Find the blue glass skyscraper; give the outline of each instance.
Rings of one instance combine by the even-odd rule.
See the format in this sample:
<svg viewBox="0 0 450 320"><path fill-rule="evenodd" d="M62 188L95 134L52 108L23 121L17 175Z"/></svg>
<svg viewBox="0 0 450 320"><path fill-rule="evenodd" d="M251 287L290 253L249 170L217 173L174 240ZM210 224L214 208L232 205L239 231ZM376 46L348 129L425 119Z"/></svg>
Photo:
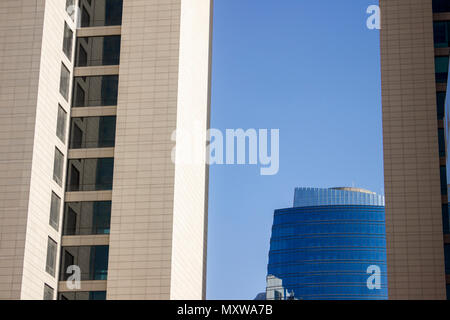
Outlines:
<svg viewBox="0 0 450 320"><path fill-rule="evenodd" d="M328 189L310 188L297 188L295 191L294 208L275 210L270 247L266 294L268 300L289 299L320 300L354 300L387 299L386 249L385 228L384 197L365 190L352 188L332 188Z"/></svg>

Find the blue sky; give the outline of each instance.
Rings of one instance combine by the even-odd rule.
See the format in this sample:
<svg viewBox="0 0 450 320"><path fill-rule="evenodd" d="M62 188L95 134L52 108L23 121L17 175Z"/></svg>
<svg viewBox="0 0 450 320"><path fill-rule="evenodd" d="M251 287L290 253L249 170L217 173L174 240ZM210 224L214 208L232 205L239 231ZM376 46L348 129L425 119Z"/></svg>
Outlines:
<svg viewBox="0 0 450 320"><path fill-rule="evenodd" d="M258 166L212 165L210 171L207 299L253 299L257 293L264 291L272 220L274 209L292 206L295 186L323 187L352 186L363 187L379 193L383 192L383 170L379 49L379 31L366 29L366 10L369 5L378 4L377 0L314 1L300 0L215 0L211 127L219 129L256 128L280 129L280 171L275 176L261 176Z"/></svg>

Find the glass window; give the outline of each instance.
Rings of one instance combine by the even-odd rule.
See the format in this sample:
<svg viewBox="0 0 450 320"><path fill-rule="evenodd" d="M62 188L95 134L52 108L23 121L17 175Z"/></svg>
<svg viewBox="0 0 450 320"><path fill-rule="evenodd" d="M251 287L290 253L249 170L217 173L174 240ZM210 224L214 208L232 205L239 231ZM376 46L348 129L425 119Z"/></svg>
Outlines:
<svg viewBox="0 0 450 320"><path fill-rule="evenodd" d="M117 105L118 87L118 75L110 75L108 76L77 77L74 78L74 92L73 107L105 106L112 106Z"/></svg>
<svg viewBox="0 0 450 320"><path fill-rule="evenodd" d="M51 201L50 218L49 223L54 229L58 231L59 227L59 218L60 212L61 200L53 191L52 194Z"/></svg>
<svg viewBox="0 0 450 320"><path fill-rule="evenodd" d="M76 65L77 67L90 66L119 65L120 61L120 52L121 36L106 36L102 37L77 38L77 49Z"/></svg>
<svg viewBox="0 0 450 320"><path fill-rule="evenodd" d="M433 23L434 37L434 43L436 48L442 48L449 47L450 39L449 40L450 30L450 21L436 21Z"/></svg>
<svg viewBox="0 0 450 320"><path fill-rule="evenodd" d="M441 83L445 83L447 82L449 66L449 57L447 56L438 56L440 57L435 57L435 62L436 82Z"/></svg>
<svg viewBox="0 0 450 320"><path fill-rule="evenodd" d="M76 85L76 87L74 90L74 95L72 105L75 106L86 106L86 98L85 89L81 86L82 82L80 81L79 83L75 83L74 81L74 85ZM84 79L83 78L79 78L82 79L84 83Z"/></svg>
<svg viewBox="0 0 450 320"><path fill-rule="evenodd" d="M81 27L89 27L104 26L121 25L122 21L122 16L123 0L94 0L91 5L89 0L80 0L80 7L82 8L83 16Z"/></svg>
<svg viewBox="0 0 450 320"><path fill-rule="evenodd" d="M445 273L448 275L450 275L450 244L446 244L444 245L445 261Z"/></svg>
<svg viewBox="0 0 450 320"><path fill-rule="evenodd" d="M438 129L438 133L439 151L439 156L441 157L445 157L445 143L446 145L445 137L445 133L444 129L440 128Z"/></svg>
<svg viewBox="0 0 450 320"><path fill-rule="evenodd" d="M432 5L433 3L433 12L437 13L442 12L449 12L450 10L450 2L447 0L433 0Z"/></svg>
<svg viewBox="0 0 450 320"><path fill-rule="evenodd" d="M436 95L437 102L437 106L438 120L443 120L445 115L445 108L446 96L446 92L437 92L437 97Z"/></svg>
<svg viewBox="0 0 450 320"><path fill-rule="evenodd" d="M47 254L46 265L46 272L53 276L55 276L56 257L57 251L57 244L54 240L49 237L48 240Z"/></svg>
<svg viewBox="0 0 450 320"><path fill-rule="evenodd" d="M71 274L66 272L69 266L76 265L81 269L81 281L92 280L107 280L109 246L82 246L78 247L62 247L60 279L66 280Z"/></svg>
<svg viewBox="0 0 450 320"><path fill-rule="evenodd" d="M75 17L75 10L74 1L76 0L66 0L66 11L71 18L73 21Z"/></svg>
<svg viewBox="0 0 450 320"><path fill-rule="evenodd" d="M44 284L44 293L43 300L54 300L54 289L48 285L46 284Z"/></svg>
<svg viewBox="0 0 450 320"><path fill-rule="evenodd" d="M91 20L90 15L86 7L83 7L81 11L82 12L81 23L81 27L88 27L92 24L90 22Z"/></svg>
<svg viewBox="0 0 450 320"><path fill-rule="evenodd" d="M447 195L448 191L447 190L447 183L446 170L446 166L441 166L440 168L440 172L441 190L441 195Z"/></svg>
<svg viewBox="0 0 450 320"><path fill-rule="evenodd" d="M67 67L63 64L61 66L60 89L60 91L61 95L66 99L64 100L68 101L69 91L70 77L70 73Z"/></svg>
<svg viewBox="0 0 450 320"><path fill-rule="evenodd" d="M109 234L110 230L111 206L111 201L99 201L97 202L71 202L65 204L64 222L63 235L86 235Z"/></svg>
<svg viewBox="0 0 450 320"><path fill-rule="evenodd" d="M449 208L448 204L446 204L442 206L443 225L443 230L444 234L448 234L450 233L450 229Z"/></svg>
<svg viewBox="0 0 450 320"><path fill-rule="evenodd" d="M76 66L79 67L84 67L88 65L88 57L86 49L85 50L83 46L79 45L78 48L78 53L76 59Z"/></svg>
<svg viewBox="0 0 450 320"><path fill-rule="evenodd" d="M56 133L58 138L64 143L65 143L66 132L67 114L67 113L59 104L58 109L57 128Z"/></svg>
<svg viewBox="0 0 450 320"><path fill-rule="evenodd" d="M72 55L73 37L73 32L70 28L67 23L65 23L64 34L63 47L63 51L69 60L71 60Z"/></svg>
<svg viewBox="0 0 450 320"><path fill-rule="evenodd" d="M67 292L59 293L58 299L61 300L106 300L106 291L93 291L91 292Z"/></svg>
<svg viewBox="0 0 450 320"><path fill-rule="evenodd" d="M62 181L64 162L64 155L57 149L59 148L55 148L54 163L53 179L61 186L62 185Z"/></svg>
<svg viewBox="0 0 450 320"><path fill-rule="evenodd" d="M112 190L114 163L114 158L101 158L97 159L73 159L69 160L68 168L67 191L71 192L78 191L89 191L108 190Z"/></svg>
<svg viewBox="0 0 450 320"><path fill-rule="evenodd" d="M71 123L72 132L70 140L70 149L87 148L99 148L114 147L115 142L116 122L116 116L106 116L103 117L72 118Z"/></svg>

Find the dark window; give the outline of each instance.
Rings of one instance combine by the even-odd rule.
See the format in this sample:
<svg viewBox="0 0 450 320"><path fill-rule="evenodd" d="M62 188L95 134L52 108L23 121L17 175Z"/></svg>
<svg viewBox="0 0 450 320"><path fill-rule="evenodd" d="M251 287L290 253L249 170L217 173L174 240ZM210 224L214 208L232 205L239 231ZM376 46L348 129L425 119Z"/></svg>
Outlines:
<svg viewBox="0 0 450 320"><path fill-rule="evenodd" d="M450 225L449 212L449 208L448 204L446 204L442 206L443 225L443 230L444 234L449 234L450 232Z"/></svg>
<svg viewBox="0 0 450 320"><path fill-rule="evenodd" d="M445 115L445 108L446 96L446 92L437 92L437 97L436 95L437 103L437 108L438 118L439 120L443 120Z"/></svg>
<svg viewBox="0 0 450 320"><path fill-rule="evenodd" d="M104 106L117 105L118 89L118 76L105 76L102 82L102 86L101 105Z"/></svg>
<svg viewBox="0 0 450 320"><path fill-rule="evenodd" d="M53 192L52 191L51 202L51 206L49 223L54 229L58 231L59 225L59 217L60 213L61 199Z"/></svg>
<svg viewBox="0 0 450 320"><path fill-rule="evenodd" d="M78 54L76 58L76 66L80 67L85 66L119 65L120 61L120 52L121 36L105 36L103 37L77 38L77 42Z"/></svg>
<svg viewBox="0 0 450 320"><path fill-rule="evenodd" d="M67 23L65 23L64 34L63 47L63 51L69 60L71 60L72 55L73 37L73 32L70 28Z"/></svg>
<svg viewBox="0 0 450 320"><path fill-rule="evenodd" d="M69 92L70 77L70 73L67 67L63 64L62 64L61 68L60 87L60 91L61 95L65 98L66 102L68 100Z"/></svg>
<svg viewBox="0 0 450 320"><path fill-rule="evenodd" d="M447 0L433 0L432 5L433 3L433 12L437 13L442 12L450 12L450 2Z"/></svg>
<svg viewBox="0 0 450 320"><path fill-rule="evenodd" d="M114 147L115 142L116 120L116 116L106 116L103 117L72 118L71 123L72 132L70 142L70 149L87 148L97 148Z"/></svg>
<svg viewBox="0 0 450 320"><path fill-rule="evenodd" d="M86 103L85 98L86 98L85 91L81 86L80 83L76 83L76 88L74 91L74 97L73 106L85 106ZM80 79L82 79L81 77Z"/></svg>
<svg viewBox="0 0 450 320"><path fill-rule="evenodd" d="M71 254L71 252L67 250L62 250L62 257L61 255L62 262L61 266L62 268L60 272L61 274L64 273L68 276L66 277L70 276L67 273L69 267L75 265L75 258L73 254ZM66 281L67 279L67 278L65 279Z"/></svg>
<svg viewBox="0 0 450 320"><path fill-rule="evenodd" d="M69 160L68 170L67 191L87 191L108 190L112 190L114 162L114 158L101 158L97 159L79 159L77 160L73 159Z"/></svg>
<svg viewBox="0 0 450 320"><path fill-rule="evenodd" d="M94 291L92 292L67 292L59 293L58 299L61 300L106 300L106 291Z"/></svg>
<svg viewBox="0 0 450 320"><path fill-rule="evenodd" d="M104 0L106 1L105 6L105 26L117 25L121 25L122 21L123 0Z"/></svg>
<svg viewBox="0 0 450 320"><path fill-rule="evenodd" d="M445 273L448 275L450 275L450 244L445 244L444 248L445 258Z"/></svg>
<svg viewBox="0 0 450 320"><path fill-rule="evenodd" d="M61 266L60 279L66 280L71 274L67 273L67 268L71 265L77 265L81 270L81 281L92 280L107 280L109 246L81 246L79 247L63 247L62 250L63 254L60 256L62 257Z"/></svg>
<svg viewBox="0 0 450 320"><path fill-rule="evenodd" d="M109 234L110 230L111 206L111 201L99 201L97 202L76 202L66 203L65 207L63 235L86 235Z"/></svg>
<svg viewBox="0 0 450 320"><path fill-rule="evenodd" d="M112 106L117 105L118 87L118 75L111 75L109 76L76 77L74 79L74 92L73 107L103 106Z"/></svg>
<svg viewBox="0 0 450 320"><path fill-rule="evenodd" d="M442 48L449 47L450 39L450 21L436 21L433 23L434 35L434 43L436 48Z"/></svg>
<svg viewBox="0 0 450 320"><path fill-rule="evenodd" d="M86 14L89 15L88 10L91 12L89 19L82 19L82 27L108 26L117 25L121 25L122 19L122 14L123 0L97 0L93 1L92 6L88 1L84 0L79 2L82 8L82 12L86 11Z"/></svg>
<svg viewBox="0 0 450 320"><path fill-rule="evenodd" d="M447 56L438 56L440 57L435 57L435 62L436 82L439 83L446 83L448 78L449 62L449 57Z"/></svg>
<svg viewBox="0 0 450 320"><path fill-rule="evenodd" d="M76 65L79 67L83 67L88 65L88 58L87 51L80 45L78 48L78 54L76 60Z"/></svg>
<svg viewBox="0 0 450 320"><path fill-rule="evenodd" d="M87 7L83 7L82 12L81 23L81 27L87 27L91 26L91 20L90 15L86 8Z"/></svg>
<svg viewBox="0 0 450 320"><path fill-rule="evenodd" d="M440 128L438 129L438 133L439 151L439 156L441 157L445 157L446 152L445 147L446 143L445 138L445 133L444 129Z"/></svg>
<svg viewBox="0 0 450 320"><path fill-rule="evenodd" d="M75 167L75 163L70 164L69 162L69 174L70 174L67 182L71 184L67 187L68 191L75 190L79 190L80 188L80 172L76 166Z"/></svg>
<svg viewBox="0 0 450 320"><path fill-rule="evenodd" d="M78 149L82 148L83 134L83 132L79 127L77 123L72 123L71 139L70 144L70 148L74 149Z"/></svg>
<svg viewBox="0 0 450 320"><path fill-rule="evenodd" d="M48 285L46 284L44 284L44 293L43 300L54 300L54 289Z"/></svg>
<svg viewBox="0 0 450 320"><path fill-rule="evenodd" d="M446 166L441 166L440 168L440 172L441 190L441 195L447 195L448 191L447 190L447 185L446 170Z"/></svg>
<svg viewBox="0 0 450 320"><path fill-rule="evenodd" d="M74 210L73 205L69 203L68 202L65 206L63 235L77 235L75 234L80 233L77 229L77 225L79 222L77 218L78 215L76 210Z"/></svg>
<svg viewBox="0 0 450 320"><path fill-rule="evenodd" d="M279 291L275 291L274 293L275 295L274 299L277 300L282 300L282 295Z"/></svg>
<svg viewBox="0 0 450 320"><path fill-rule="evenodd" d="M67 116L67 112L59 105L58 108L57 127L56 133L58 138L64 143L65 143L66 131Z"/></svg>
<svg viewBox="0 0 450 320"><path fill-rule="evenodd" d="M61 187L62 183L63 170L64 162L64 155L57 149L59 148L55 148L54 161L54 165L53 178Z"/></svg>
<svg viewBox="0 0 450 320"><path fill-rule="evenodd" d="M57 244L54 240L49 237L48 240L47 254L46 263L46 272L53 276L55 275L56 258L57 250Z"/></svg>

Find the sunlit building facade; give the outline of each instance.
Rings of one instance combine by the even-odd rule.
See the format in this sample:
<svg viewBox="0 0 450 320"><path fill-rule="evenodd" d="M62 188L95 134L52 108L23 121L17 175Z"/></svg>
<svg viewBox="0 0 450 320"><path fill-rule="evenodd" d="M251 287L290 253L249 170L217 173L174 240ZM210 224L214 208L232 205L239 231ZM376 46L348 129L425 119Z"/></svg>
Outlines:
<svg viewBox="0 0 450 320"><path fill-rule="evenodd" d="M206 161L206 132L209 127L212 1L208 0L1 0L0 5L0 128L0 299L93 300L110 299L205 299L208 184L208 167ZM200 132L191 141L204 156L194 165L185 165L182 141L178 145L173 138L177 130Z"/></svg>
<svg viewBox="0 0 450 320"><path fill-rule="evenodd" d="M450 231L449 224L447 156L446 139L446 126L448 110L445 103L447 94L450 45L450 0L380 0L381 16L381 75L383 122L384 165L386 208L386 228L389 299L445 299L450 297Z"/></svg>

